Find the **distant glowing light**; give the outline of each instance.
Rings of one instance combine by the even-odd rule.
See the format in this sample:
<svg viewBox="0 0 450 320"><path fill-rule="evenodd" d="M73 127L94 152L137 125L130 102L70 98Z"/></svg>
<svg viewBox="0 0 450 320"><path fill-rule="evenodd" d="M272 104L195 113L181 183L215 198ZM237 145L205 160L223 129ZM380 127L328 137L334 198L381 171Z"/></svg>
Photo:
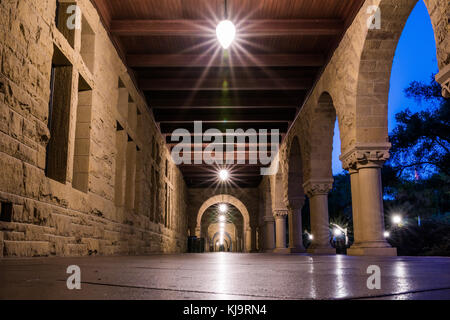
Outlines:
<svg viewBox="0 0 450 320"><path fill-rule="evenodd" d="M224 222L226 220L225 216L221 215L219 217L219 221L222 222ZM222 224L221 227L223 227Z"/></svg>
<svg viewBox="0 0 450 320"><path fill-rule="evenodd" d="M390 232L386 231L384 233L384 237L387 238L391 237L390 236Z"/></svg>
<svg viewBox="0 0 450 320"><path fill-rule="evenodd" d="M336 228L333 230L333 234L337 237L342 235L342 231Z"/></svg>
<svg viewBox="0 0 450 320"><path fill-rule="evenodd" d="M311 233L309 236L309 240L313 240L314 238L314 237Z"/></svg>
<svg viewBox="0 0 450 320"><path fill-rule="evenodd" d="M218 25L216 29L217 38L221 45L224 49L228 49L230 47L234 40L236 35L236 28L234 24L229 20L222 20Z"/></svg>
<svg viewBox="0 0 450 320"><path fill-rule="evenodd" d="M228 170L223 169L219 171L219 176L220 180L225 182L226 181L229 179L229 174Z"/></svg>
<svg viewBox="0 0 450 320"><path fill-rule="evenodd" d="M403 219L402 218L400 215L395 215L393 216L392 217L392 222L397 225L400 225L401 224Z"/></svg>
<svg viewBox="0 0 450 320"><path fill-rule="evenodd" d="M219 207L220 212L225 213L228 209L227 205L225 204L220 204ZM224 216L220 216L219 219L219 220L221 221L225 221L225 217ZM224 219L222 220L220 220L220 219ZM221 218L222 217L224 218Z"/></svg>

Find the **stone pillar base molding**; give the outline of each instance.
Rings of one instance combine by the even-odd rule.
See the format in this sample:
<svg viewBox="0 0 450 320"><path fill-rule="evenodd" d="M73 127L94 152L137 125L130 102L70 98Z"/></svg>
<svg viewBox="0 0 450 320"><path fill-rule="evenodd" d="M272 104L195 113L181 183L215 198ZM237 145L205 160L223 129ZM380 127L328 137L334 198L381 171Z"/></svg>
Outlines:
<svg viewBox="0 0 450 320"><path fill-rule="evenodd" d="M294 248L296 247L292 248L288 248L290 254L291 253L306 253L306 249L302 247L298 248Z"/></svg>
<svg viewBox="0 0 450 320"><path fill-rule="evenodd" d="M275 248L272 252L272 253L279 254L289 254L290 252L288 248Z"/></svg>
<svg viewBox="0 0 450 320"><path fill-rule="evenodd" d="M336 255L336 249L331 247L322 247L324 248L317 247L319 248L308 248L307 253L314 255Z"/></svg>
<svg viewBox="0 0 450 320"><path fill-rule="evenodd" d="M392 247L385 241L371 241L369 242L355 243L352 247L347 250L347 254L353 256L359 256L363 255L372 256L397 256L397 249Z"/></svg>
<svg viewBox="0 0 450 320"><path fill-rule="evenodd" d="M347 255L352 256L397 256L397 248L387 247L352 247L347 250Z"/></svg>

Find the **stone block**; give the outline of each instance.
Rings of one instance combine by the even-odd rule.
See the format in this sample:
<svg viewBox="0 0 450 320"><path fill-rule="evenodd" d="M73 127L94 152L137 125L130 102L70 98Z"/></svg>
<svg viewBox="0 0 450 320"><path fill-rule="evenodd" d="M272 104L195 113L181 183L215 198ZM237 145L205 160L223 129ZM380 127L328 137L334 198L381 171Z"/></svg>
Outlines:
<svg viewBox="0 0 450 320"><path fill-rule="evenodd" d="M4 256L28 257L49 256L49 243L42 241L12 241L4 240Z"/></svg>

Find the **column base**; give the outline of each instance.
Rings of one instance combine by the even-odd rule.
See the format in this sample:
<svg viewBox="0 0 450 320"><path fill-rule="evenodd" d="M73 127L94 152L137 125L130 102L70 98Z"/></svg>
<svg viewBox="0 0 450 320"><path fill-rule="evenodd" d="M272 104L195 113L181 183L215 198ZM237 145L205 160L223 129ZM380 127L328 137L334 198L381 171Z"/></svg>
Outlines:
<svg viewBox="0 0 450 320"><path fill-rule="evenodd" d="M273 253L274 249L266 249L262 251L265 253Z"/></svg>
<svg viewBox="0 0 450 320"><path fill-rule="evenodd" d="M272 252L272 253L281 254L289 254L290 252L288 248L275 248Z"/></svg>
<svg viewBox="0 0 450 320"><path fill-rule="evenodd" d="M307 253L315 255L336 255L336 250L335 248L327 247L319 248L321 247L317 248L308 248Z"/></svg>
<svg viewBox="0 0 450 320"><path fill-rule="evenodd" d="M347 250L347 255L358 256L397 256L397 249L392 247L385 241L374 241L370 242L364 242L355 244Z"/></svg>
<svg viewBox="0 0 450 320"><path fill-rule="evenodd" d="M352 247L348 249L347 250L347 255L352 256L397 256L397 250L396 248L388 247L378 247L380 248L372 247Z"/></svg>
<svg viewBox="0 0 450 320"><path fill-rule="evenodd" d="M306 253L306 249L302 247L295 247L293 248L288 248L290 254L291 253Z"/></svg>

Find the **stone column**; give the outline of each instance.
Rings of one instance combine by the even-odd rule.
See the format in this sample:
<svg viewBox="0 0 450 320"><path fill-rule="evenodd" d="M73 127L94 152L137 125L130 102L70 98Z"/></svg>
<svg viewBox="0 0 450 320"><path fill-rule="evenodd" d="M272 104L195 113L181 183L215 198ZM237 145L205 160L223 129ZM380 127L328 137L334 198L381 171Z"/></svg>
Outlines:
<svg viewBox="0 0 450 320"><path fill-rule="evenodd" d="M265 226L264 235L264 252L273 252L275 248L275 221L273 217L265 217L264 222Z"/></svg>
<svg viewBox="0 0 450 320"><path fill-rule="evenodd" d="M286 247L286 216L288 216L288 210L286 209L283 209L279 210L275 210L274 213L276 228L276 247L274 251L272 252L277 253L289 253L289 249L287 248Z"/></svg>
<svg viewBox="0 0 450 320"><path fill-rule="evenodd" d="M205 252L209 252L210 246L211 241L208 236L205 238Z"/></svg>
<svg viewBox="0 0 450 320"><path fill-rule="evenodd" d="M256 227L252 227L254 228L251 228L251 241L250 245L251 251L249 252L255 253L257 252L257 248L256 244L257 240L256 231Z"/></svg>
<svg viewBox="0 0 450 320"><path fill-rule="evenodd" d="M250 252L252 251L252 229L249 227L248 227L245 234L245 252L249 253Z"/></svg>
<svg viewBox="0 0 450 320"><path fill-rule="evenodd" d="M201 238L201 227L199 226L198 225L195 229L195 235L197 238Z"/></svg>
<svg viewBox="0 0 450 320"><path fill-rule="evenodd" d="M353 246L347 251L349 255L364 255L387 256L393 256L397 255L397 251L389 245L384 237L384 218L383 201L381 177L381 168L384 163L389 157L389 152L390 144L376 144L361 146L357 146L351 151L341 157L345 168L352 171L352 199L354 207L354 224L356 240Z"/></svg>
<svg viewBox="0 0 450 320"><path fill-rule="evenodd" d="M305 201L303 196L303 199L298 199L290 201L289 224L288 222L289 230L289 251L292 253L302 253L306 252L303 242L302 217L301 212Z"/></svg>
<svg viewBox="0 0 450 320"><path fill-rule="evenodd" d="M310 202L310 209L311 231L313 238L312 242L307 251L312 254L335 254L336 250L331 246L330 241L329 212L328 214L328 194L332 187L333 180L327 179L322 180L311 180L305 183L304 186L305 191L309 198Z"/></svg>
<svg viewBox="0 0 450 320"><path fill-rule="evenodd" d="M358 245L363 239L363 235L361 234L361 230L360 221L361 223L359 204L359 175L358 170L354 169L349 169L351 183L352 203L352 211L353 225L354 241L354 245Z"/></svg>

